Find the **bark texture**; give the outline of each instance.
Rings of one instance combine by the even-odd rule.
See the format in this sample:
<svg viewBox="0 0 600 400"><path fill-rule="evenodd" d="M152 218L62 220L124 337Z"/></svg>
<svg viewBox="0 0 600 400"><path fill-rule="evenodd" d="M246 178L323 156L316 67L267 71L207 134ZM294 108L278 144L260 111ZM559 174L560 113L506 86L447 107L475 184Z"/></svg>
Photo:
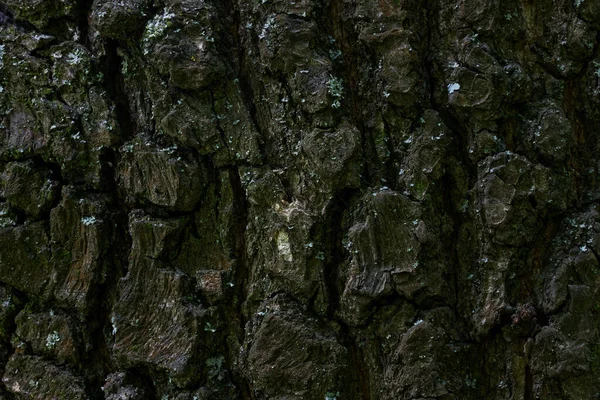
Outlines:
<svg viewBox="0 0 600 400"><path fill-rule="evenodd" d="M600 399L600 55L600 1L586 0L2 0L0 8L0 399L196 400L201 399L357 400L394 399Z"/></svg>

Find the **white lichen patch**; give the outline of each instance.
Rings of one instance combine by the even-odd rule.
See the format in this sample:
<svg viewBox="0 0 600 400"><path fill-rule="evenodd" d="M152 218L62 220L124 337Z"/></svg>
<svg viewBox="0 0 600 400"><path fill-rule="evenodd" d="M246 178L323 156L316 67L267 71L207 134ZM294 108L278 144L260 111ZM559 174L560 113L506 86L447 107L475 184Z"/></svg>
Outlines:
<svg viewBox="0 0 600 400"><path fill-rule="evenodd" d="M459 90L460 90L460 84L458 83L452 83L447 86L448 92L450 94L451 94Z"/></svg>
<svg viewBox="0 0 600 400"><path fill-rule="evenodd" d="M264 39L267 35L269 31L273 26L275 22L275 20L274 16L269 16L264 25L263 26L261 33L259 35L259 39Z"/></svg>
<svg viewBox="0 0 600 400"><path fill-rule="evenodd" d="M57 331L54 331L47 336L46 341L46 347L50 349L54 348L56 344L60 341L60 337Z"/></svg>
<svg viewBox="0 0 600 400"><path fill-rule="evenodd" d="M19 382L16 382L10 386L12 392L17 393L21 392L21 388Z"/></svg>
<svg viewBox="0 0 600 400"><path fill-rule="evenodd" d="M113 336L116 335L116 334L118 330L116 323L116 319L114 315L112 316L111 316L112 334Z"/></svg>
<svg viewBox="0 0 600 400"><path fill-rule="evenodd" d="M280 255L284 260L288 262L292 262L293 258L288 234L284 231L280 231L277 235L277 247Z"/></svg>
<svg viewBox="0 0 600 400"><path fill-rule="evenodd" d="M74 51L68 54L67 55L66 62L72 65L77 65L83 61L85 56L85 54L83 50L77 47Z"/></svg>
<svg viewBox="0 0 600 400"><path fill-rule="evenodd" d="M82 218L81 221L85 226L89 226L101 221L97 220L95 216L88 216Z"/></svg>
<svg viewBox="0 0 600 400"><path fill-rule="evenodd" d="M162 37L167 29L172 25L172 21L175 17L175 14L165 9L163 13L156 16L151 20L147 24L144 33L143 37L144 49L144 54L148 54L148 44L155 39Z"/></svg>
<svg viewBox="0 0 600 400"><path fill-rule="evenodd" d="M278 202L273 205L273 209L281 215L285 217L288 223L296 216L302 214L305 216L309 216L309 214L304 203L296 199L290 203L289 203L284 200L281 201L281 203Z"/></svg>

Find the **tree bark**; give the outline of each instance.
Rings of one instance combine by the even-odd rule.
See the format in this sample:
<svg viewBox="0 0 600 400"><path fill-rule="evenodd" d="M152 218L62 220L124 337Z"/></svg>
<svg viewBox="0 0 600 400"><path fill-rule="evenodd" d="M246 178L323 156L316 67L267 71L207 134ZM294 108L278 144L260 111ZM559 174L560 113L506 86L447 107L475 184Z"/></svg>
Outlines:
<svg viewBox="0 0 600 400"><path fill-rule="evenodd" d="M600 2L593 0L423 0L2 0L0 8L0 399L218 399L340 400L429 399L598 399L600 395L600 170Z"/></svg>

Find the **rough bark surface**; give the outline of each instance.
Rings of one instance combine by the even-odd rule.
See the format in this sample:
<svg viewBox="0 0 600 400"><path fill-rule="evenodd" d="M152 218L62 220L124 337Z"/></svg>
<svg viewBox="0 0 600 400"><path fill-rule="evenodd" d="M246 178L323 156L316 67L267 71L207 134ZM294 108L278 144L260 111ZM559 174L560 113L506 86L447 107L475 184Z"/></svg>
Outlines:
<svg viewBox="0 0 600 400"><path fill-rule="evenodd" d="M600 1L588 0L2 0L0 8L0 399L190 400L195 399L363 400L388 399L600 399L600 54Z"/></svg>

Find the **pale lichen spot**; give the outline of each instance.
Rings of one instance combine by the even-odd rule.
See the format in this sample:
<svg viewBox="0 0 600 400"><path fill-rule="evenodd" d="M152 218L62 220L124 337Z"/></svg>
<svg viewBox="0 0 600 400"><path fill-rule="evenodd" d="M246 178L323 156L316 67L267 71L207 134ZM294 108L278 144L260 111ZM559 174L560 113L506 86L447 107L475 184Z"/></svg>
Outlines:
<svg viewBox="0 0 600 400"><path fill-rule="evenodd" d="M57 331L54 331L47 336L46 341L46 347L50 349L55 347L56 344L60 341L60 337Z"/></svg>
<svg viewBox="0 0 600 400"><path fill-rule="evenodd" d="M452 83L447 86L448 92L450 94L454 93L454 92L459 90L460 88L460 84L458 83Z"/></svg>
<svg viewBox="0 0 600 400"><path fill-rule="evenodd" d="M284 231L280 231L277 235L277 245L280 256L287 262L292 262L293 258L291 250L291 247L288 234Z"/></svg>

